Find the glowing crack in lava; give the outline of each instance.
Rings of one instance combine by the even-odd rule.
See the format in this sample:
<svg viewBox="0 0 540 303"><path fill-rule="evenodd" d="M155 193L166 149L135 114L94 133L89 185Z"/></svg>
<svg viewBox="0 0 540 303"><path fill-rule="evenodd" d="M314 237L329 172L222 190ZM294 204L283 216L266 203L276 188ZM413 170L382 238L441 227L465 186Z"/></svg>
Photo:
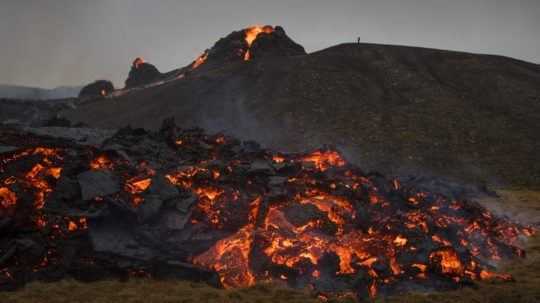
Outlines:
<svg viewBox="0 0 540 303"><path fill-rule="evenodd" d="M195 258L194 263L211 268L219 273L227 273L220 276L222 284L226 287L234 287L239 285L244 286L252 286L256 281L255 277L249 267L249 257L254 239L255 226L254 221L256 219L261 200L258 198L251 203L250 222L236 233L229 237L218 241L211 249Z"/></svg>
<svg viewBox="0 0 540 303"><path fill-rule="evenodd" d="M245 36L245 41L247 44L247 48L244 55L244 60L248 62L251 58L251 47L253 43L257 38L257 36L261 33L263 33L270 34L274 32L274 28L271 26L266 25L268 26L254 26L247 28L244 30Z"/></svg>
<svg viewBox="0 0 540 303"><path fill-rule="evenodd" d="M268 155L277 166L300 164L303 169L293 177L288 179L285 185L306 190L285 195L269 206L263 203L264 196L251 202L247 223L231 235L220 240L207 251L195 257L193 262L218 272L225 287L243 287L252 285L257 281L279 280L294 283L308 279L308 284L332 277L354 277L359 275L365 277L366 292L371 296L375 296L380 288L389 286L401 280L427 281L436 276L445 277L458 284L461 280L508 279L506 275L493 273L485 269L483 260L497 260L506 249L497 245L504 243L517 243L519 236L533 234L531 229L495 220L487 210L483 210L480 218L469 217L465 209L469 207L465 202L447 200L443 197L423 192L410 192L404 204L396 203L395 199L380 190L373 181L354 170L350 169L339 153L331 150L320 150L309 154L296 156L286 155ZM199 196L199 210L217 229L222 229L230 218L222 211L225 204L238 204L238 197L231 199L224 194L228 189L218 185L202 187L197 186L198 174L208 174L205 168L192 167L168 177L171 182L185 189L190 189ZM461 229L455 241L447 240L441 230L449 227ZM254 256L261 254L268 258L267 265L263 270L252 265ZM293 210L308 205L309 212L314 214L311 218L299 219ZM397 180L391 180L388 185L396 193L404 189ZM422 260L417 256L425 254L427 241L433 245L428 258ZM328 266L328 256L335 256L338 261L336 267ZM523 252L515 246L512 250L519 256ZM328 178L318 175L330 171ZM345 191L350 194L336 194ZM358 224L365 226L359 230ZM484 240L478 241L480 235Z"/></svg>
<svg viewBox="0 0 540 303"><path fill-rule="evenodd" d="M13 218L29 221L29 228L36 228L51 244L39 261L26 267L38 271L59 265L62 259L56 242L75 237L82 241L100 221L86 215L97 209L114 209L130 220L129 229L157 232L151 243L162 249L160 239L171 239L163 247L178 245L185 254L174 254L175 260L216 273L223 287L243 287L266 281L277 282L300 288L312 287L324 295L354 292L363 297L402 291L405 284L445 289L469 284L476 280L510 280L512 276L494 272L497 261L525 255L520 246L521 240L536 233L534 229L497 217L478 204L445 197L436 193L417 190L414 185L384 178L377 174L367 174L347 162L338 151L327 148L307 153L287 154L249 147L235 139L222 135L210 136L201 132L176 129L171 136L124 129L114 143L122 153L86 147L47 147L25 148L12 153L0 154L0 217L23 211ZM117 192L82 200L80 175L111 176L117 183ZM20 270L18 261L0 269L11 275ZM100 254L93 254L90 242L82 246L93 262ZM61 214L56 213L63 208L80 207L84 209ZM149 145L166 152L155 154L147 150ZM72 179L76 190L63 192L68 184ZM167 227L168 217L175 218L173 231ZM142 217L154 218L140 223ZM157 201L161 194L168 197Z"/></svg>
<svg viewBox="0 0 540 303"><path fill-rule="evenodd" d="M329 168L333 166L344 166L345 162L337 152L333 151L317 151L305 157L304 156L304 161L309 162L313 162L319 170L324 171Z"/></svg>
<svg viewBox="0 0 540 303"><path fill-rule="evenodd" d="M113 167L113 163L104 155L100 155L91 161L90 166L92 170L112 169Z"/></svg>
<svg viewBox="0 0 540 303"><path fill-rule="evenodd" d="M15 206L17 202L17 197L15 193L13 192L8 188L4 187L0 187L0 205L1 207L6 209Z"/></svg>

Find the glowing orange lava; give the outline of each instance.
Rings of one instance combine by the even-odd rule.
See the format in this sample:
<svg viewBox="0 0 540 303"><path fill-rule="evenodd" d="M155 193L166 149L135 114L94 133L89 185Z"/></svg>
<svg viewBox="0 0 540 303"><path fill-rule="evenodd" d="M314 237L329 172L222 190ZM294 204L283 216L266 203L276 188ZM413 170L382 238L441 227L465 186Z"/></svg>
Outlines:
<svg viewBox="0 0 540 303"><path fill-rule="evenodd" d="M194 258L193 263L213 269L219 274L222 284L226 287L245 287L253 285L256 281L255 277L250 268L249 261L249 256L252 246L255 227L254 222L258 212L261 200L258 198L251 202L250 219L248 224L229 237L219 241L210 249L204 253Z"/></svg>
<svg viewBox="0 0 540 303"><path fill-rule="evenodd" d="M0 155L0 215L15 213L24 208L34 211L29 218L30 226L58 239L83 236L88 228L87 218L80 218L81 212L57 215L53 204L72 203L63 198L64 188L51 198L51 207L44 207L48 197L63 178L76 180L79 173L88 170L105 170L122 184L120 191L84 202L77 196L73 204L88 202L91 208L103 207L107 203L130 201L129 209L155 201L163 188L159 182L163 177L174 186L174 198L163 198L168 211L180 214L187 241L181 245L193 245L193 252L177 258L216 272L224 287L246 287L258 282L273 281L291 286L324 284L333 279L352 285L364 296L390 292L399 282L447 283L475 280L510 280L511 276L492 272L491 261L525 255L519 244L522 237L534 235L535 230L497 217L482 207L412 188L409 183L364 173L359 168L347 163L337 151L326 148L310 153L287 154L262 149L254 152L224 135L205 135L191 130L169 136L163 145L175 150L179 158L173 158L174 153L147 159L134 152L122 157L113 151L99 151L95 148L70 150L41 147ZM251 45L264 28L246 31L246 43ZM54 255L45 255L38 267L54 264ZM260 170L256 164L261 162L269 169ZM163 224L163 232L169 235L168 227ZM137 210L133 222L141 218ZM22 160L20 166L12 166L18 160Z"/></svg>
<svg viewBox="0 0 540 303"><path fill-rule="evenodd" d="M445 248L434 252L430 254L430 258L431 262L435 263L440 265L441 272L447 274L455 275L457 276L463 274L464 269L463 265L460 261L458 256L455 250L451 248Z"/></svg>
<svg viewBox="0 0 540 303"><path fill-rule="evenodd" d="M150 178L146 178L146 179L135 181L136 180L131 180L126 183L126 191L127 191L133 194L137 194L146 191L150 186L152 182Z"/></svg>
<svg viewBox="0 0 540 303"><path fill-rule="evenodd" d="M345 165L345 162L343 158L341 158L340 154L334 151L317 151L303 158L303 161L308 162L313 162L320 171L324 171L331 167L335 166L339 167Z"/></svg>
<svg viewBox="0 0 540 303"><path fill-rule="evenodd" d="M46 196L53 191L53 189L50 183L50 178L59 179L62 172L62 168L52 166L52 158L61 158L58 154L57 150L45 148L36 148L33 152L34 155L39 154L44 156L41 162L33 166L32 169L25 174L25 180L31 187L35 189L35 200L34 205L36 209L40 209L44 207Z"/></svg>
<svg viewBox="0 0 540 303"><path fill-rule="evenodd" d="M196 69L197 68L203 64L205 63L208 58L209 53L207 52L209 51L205 51L205 52L195 59L195 60L192 64L192 69Z"/></svg>
<svg viewBox="0 0 540 303"><path fill-rule="evenodd" d="M90 168L93 170L100 170L111 169L113 168L113 164L111 160L107 157L103 155L101 155L94 159L90 164Z"/></svg>
<svg viewBox="0 0 540 303"><path fill-rule="evenodd" d="M9 208L15 206L17 202L17 198L16 194L9 189L5 187L0 187L0 205L4 208Z"/></svg>
<svg viewBox="0 0 540 303"><path fill-rule="evenodd" d="M245 40L247 44L247 48L244 55L244 60L248 62L251 58L251 54L250 49L253 43L257 38L257 36L261 33L265 33L270 34L274 32L274 28L271 26L253 26L244 30L245 36Z"/></svg>

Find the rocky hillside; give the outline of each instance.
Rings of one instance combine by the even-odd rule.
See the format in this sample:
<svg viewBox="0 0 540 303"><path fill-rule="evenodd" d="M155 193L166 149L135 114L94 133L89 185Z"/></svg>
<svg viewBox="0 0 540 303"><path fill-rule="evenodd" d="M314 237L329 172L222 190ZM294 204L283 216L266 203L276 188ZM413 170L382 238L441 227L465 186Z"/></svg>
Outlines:
<svg viewBox="0 0 540 303"><path fill-rule="evenodd" d="M376 169L392 174L432 174L457 177L463 180L504 185L540 186L540 69L538 65L503 57L409 47L366 44L343 44L307 55L273 56L247 61L228 62L197 69L182 79L159 86L128 93L113 100L98 100L64 113L70 119L97 127L114 128L129 125L155 129L163 118L173 115L182 126L201 126L213 131L221 131L245 138L260 140L267 146L280 150L303 150L326 144L336 145L353 161L368 169Z"/></svg>

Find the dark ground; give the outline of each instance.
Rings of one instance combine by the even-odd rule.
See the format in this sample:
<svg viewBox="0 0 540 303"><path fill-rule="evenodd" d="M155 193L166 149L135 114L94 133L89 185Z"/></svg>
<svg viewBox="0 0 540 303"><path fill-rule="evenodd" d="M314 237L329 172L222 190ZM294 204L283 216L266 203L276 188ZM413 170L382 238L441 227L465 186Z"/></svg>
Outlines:
<svg viewBox="0 0 540 303"><path fill-rule="evenodd" d="M201 126L213 131L222 131L243 138L254 139L276 150L305 150L328 144L337 146L349 159L367 170L377 170L394 175L423 174L448 177L471 183L487 183L494 186L540 188L540 79L540 69L538 65L499 56L479 55L419 48L365 44L342 44L310 55L236 63L210 70L197 70L184 79L158 87L136 91L114 99L98 100L64 113L70 119L97 127L113 128L129 125L156 129L165 117L174 116L180 126Z"/></svg>

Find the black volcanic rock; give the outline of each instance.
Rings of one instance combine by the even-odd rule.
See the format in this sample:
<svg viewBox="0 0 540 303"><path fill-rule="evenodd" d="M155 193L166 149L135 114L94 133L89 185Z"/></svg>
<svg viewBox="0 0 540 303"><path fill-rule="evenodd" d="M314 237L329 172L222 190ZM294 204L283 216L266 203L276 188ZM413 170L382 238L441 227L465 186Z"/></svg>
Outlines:
<svg viewBox="0 0 540 303"><path fill-rule="evenodd" d="M103 145L81 146L77 140L28 134L12 128L0 127L0 146L7 142L17 150L0 153L0 291L17 288L33 281L54 281L66 278L76 278L84 281L125 279L129 277L142 277L206 282L213 286L244 287L260 281L276 283L302 289L313 285L312 293L355 293L362 300L377 293L388 295L399 293L404 289L446 290L471 285L493 269L494 254L503 260L525 256L518 240L533 235L535 230L495 215L478 203L446 197L438 193L419 190L414 183L402 183L375 173L365 174L359 167L349 164L335 150L324 148L308 153L276 153L222 134L210 135L199 129L179 129L171 118L162 125L160 133L129 128L120 130ZM270 169L279 163L289 165L290 169ZM511 276L501 275L494 280L507 280ZM274 200L276 189L284 198ZM170 144L171 134L176 134L175 144ZM473 232L469 232L471 222L475 223Z"/></svg>
<svg viewBox="0 0 540 303"><path fill-rule="evenodd" d="M104 96L109 94L114 91L114 86L112 82L107 80L98 80L88 85L87 85L81 90L79 94L79 98L84 97L89 97Z"/></svg>
<svg viewBox="0 0 540 303"><path fill-rule="evenodd" d="M277 26L272 33L260 33L254 41L250 49L251 59L259 59L265 57L284 57L301 55L305 55L306 53L305 49L300 45L295 42L289 37L286 34L283 28L279 26Z"/></svg>
<svg viewBox="0 0 540 303"><path fill-rule="evenodd" d="M208 52L208 57L205 63L210 66L222 65L227 63L257 59L265 57L285 57L290 56L305 55L306 53L303 47L295 42L288 36L283 28L279 26L274 27L267 25L260 27L252 27L233 32L224 38L221 38ZM256 33L250 46L246 38L251 30ZM248 50L250 54L246 57Z"/></svg>
<svg viewBox="0 0 540 303"><path fill-rule="evenodd" d="M244 29L239 31L235 31L230 34L224 38L222 38L216 42L214 46L209 50L208 61L207 59L208 64L218 63L220 64L230 62L239 61L243 60L243 55L247 46L247 44L244 38L245 36Z"/></svg>
<svg viewBox="0 0 540 303"><path fill-rule="evenodd" d="M117 181L114 176L107 172L97 171L87 171L77 176L77 178L81 188L81 196L83 200L89 200L99 196L103 196L118 192L120 188Z"/></svg>
<svg viewBox="0 0 540 303"><path fill-rule="evenodd" d="M143 58L136 58L133 63L130 71L128 77L125 82L126 88L130 88L144 85L149 84L160 79L162 76L161 72L153 65L149 63L144 62Z"/></svg>
<svg viewBox="0 0 540 303"><path fill-rule="evenodd" d="M240 37L232 41L220 41L212 50L207 61L196 70L197 77L187 77L177 82L117 98L112 102L85 104L65 114L68 119L94 126L113 128L129 125L154 129L160 128L160 121L172 115L185 127L201 126L213 131L222 131L246 139L253 139L277 150L303 150L323 143L341 147L347 151L351 159L367 168L394 175L425 174L455 178L472 184L489 183L540 186L540 123L540 69L538 65L508 58L411 47L353 43L340 45L307 55L256 60L250 64L237 63L204 67L218 60L225 46L243 45Z"/></svg>

